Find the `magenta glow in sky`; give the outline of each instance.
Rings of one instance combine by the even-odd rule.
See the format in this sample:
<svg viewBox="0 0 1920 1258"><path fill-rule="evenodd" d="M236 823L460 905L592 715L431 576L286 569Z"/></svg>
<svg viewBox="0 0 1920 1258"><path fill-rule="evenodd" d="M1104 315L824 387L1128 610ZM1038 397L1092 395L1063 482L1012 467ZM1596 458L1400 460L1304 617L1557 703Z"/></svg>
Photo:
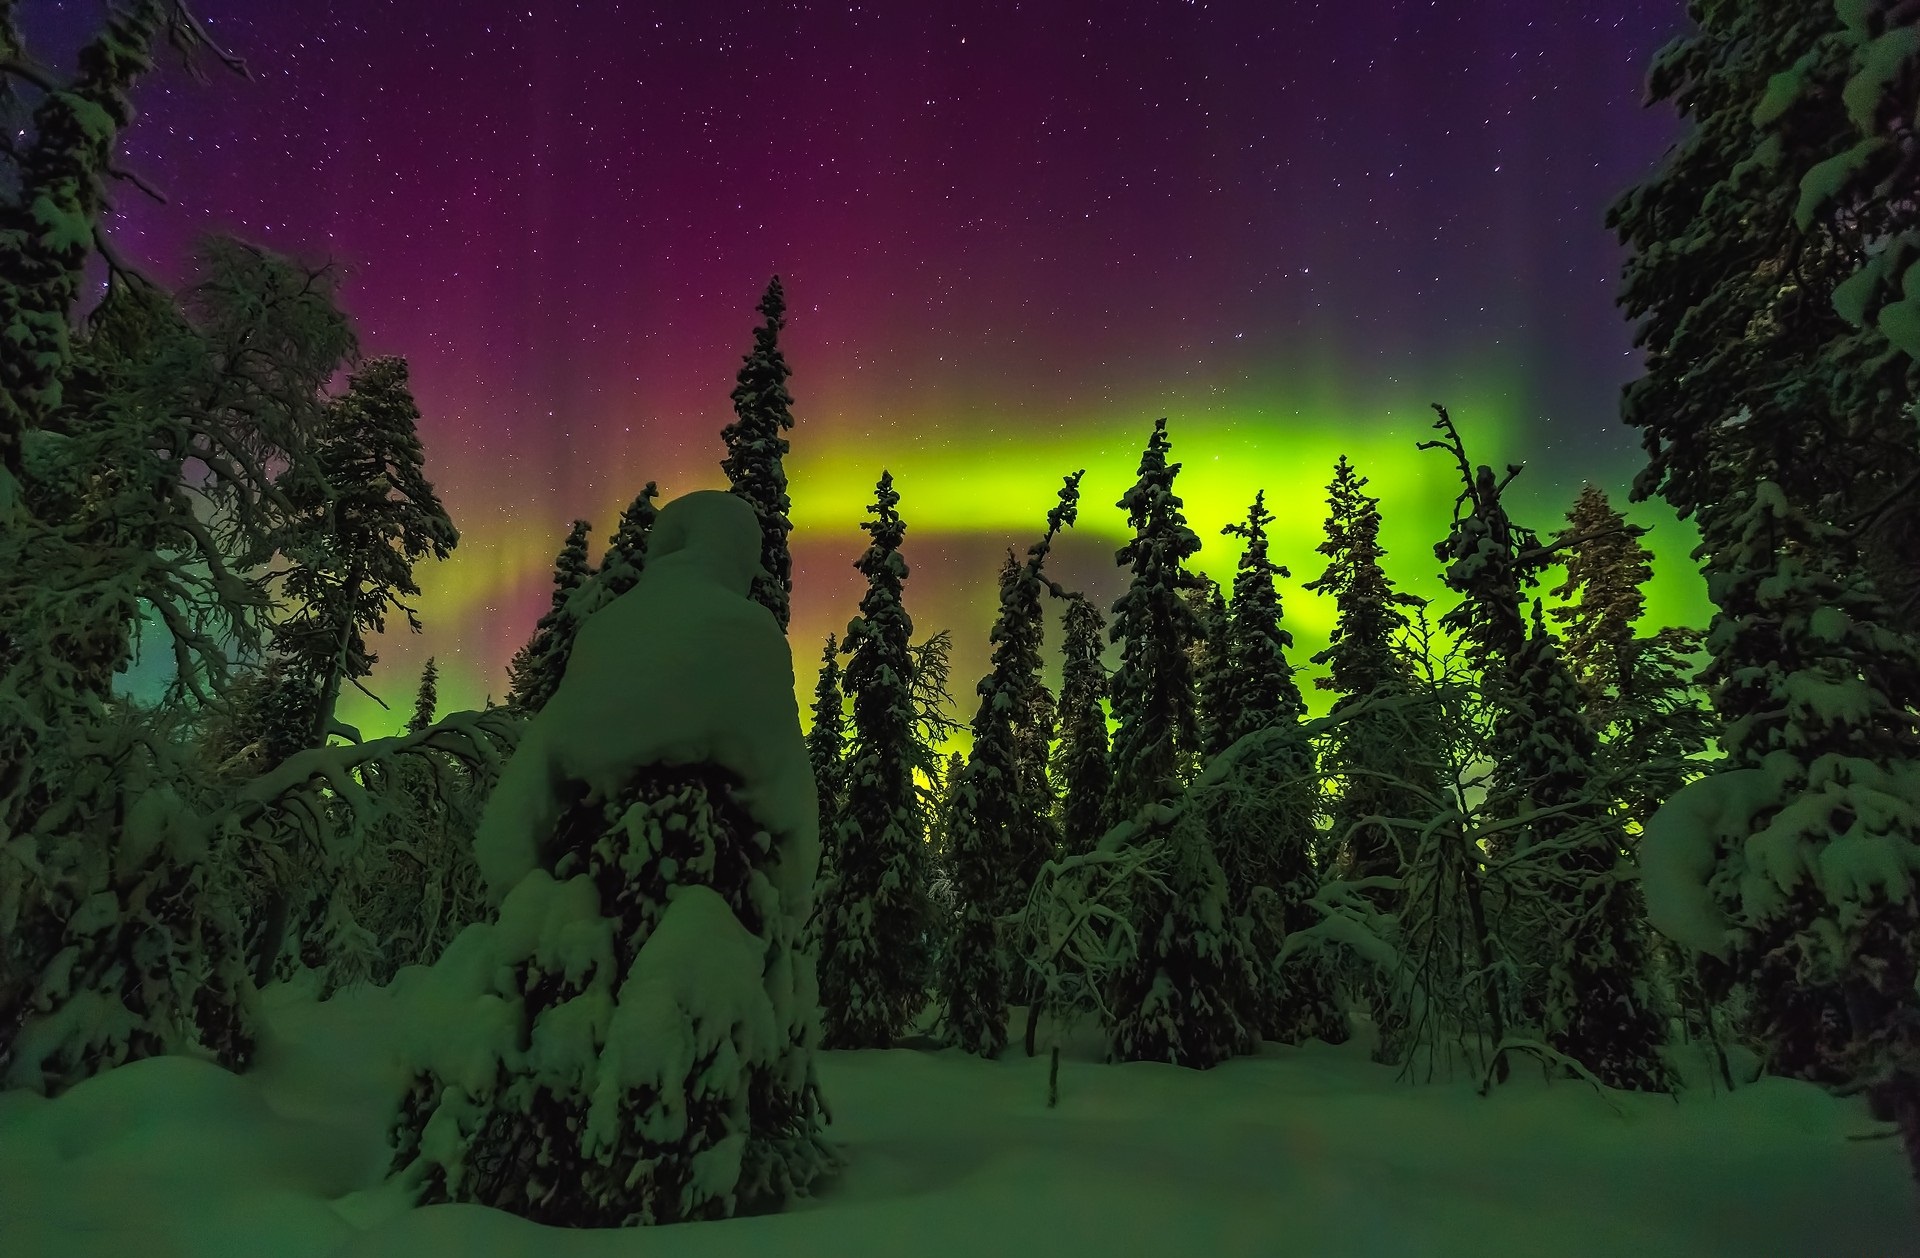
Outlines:
<svg viewBox="0 0 1920 1258"><path fill-rule="evenodd" d="M766 277L781 273L792 312L784 346L795 373L796 656L810 669L820 636L854 612L861 499L884 466L896 471L908 523L909 605L922 629L953 628L965 716L1001 551L1040 529L1060 474L1088 465L1087 510L1062 565L1110 596L1118 498L1154 417L1167 413L1195 527L1227 565L1216 530L1265 487L1295 581L1283 591L1310 647L1314 532L1332 455L1346 450L1382 492L1396 575L1426 590L1451 491L1443 458L1413 455L1431 399L1452 403L1479 460L1530 461L1531 523L1550 529L1584 476L1624 492L1639 455L1616 418L1618 387L1634 373L1630 332L1612 305L1620 255L1601 219L1607 202L1654 164L1674 131L1670 115L1638 106L1647 60L1685 21L1679 0L1155 3L699 4L199 0L212 31L253 66L253 82L168 73L145 89L124 156L172 197L159 207L121 190L121 248L174 276L194 234L219 229L342 266L365 350L410 358L432 475L464 536L456 559L424 575L426 634L385 642L375 684L399 709L426 654L440 657L454 703L504 693L503 662L531 629L566 521L584 514L603 541L619 508L649 478L670 495L720 483L718 432ZM100 5L68 3L25 15L49 60L97 20ZM1662 558L1688 548L1670 526Z"/></svg>

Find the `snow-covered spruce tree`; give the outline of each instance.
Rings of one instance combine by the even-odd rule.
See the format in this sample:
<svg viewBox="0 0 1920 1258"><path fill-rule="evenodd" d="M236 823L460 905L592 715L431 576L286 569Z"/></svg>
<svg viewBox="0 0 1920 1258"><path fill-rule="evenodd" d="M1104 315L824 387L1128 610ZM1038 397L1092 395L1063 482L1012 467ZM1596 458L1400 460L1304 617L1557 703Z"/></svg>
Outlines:
<svg viewBox="0 0 1920 1258"><path fill-rule="evenodd" d="M817 804L793 691L792 659L776 621L748 596L759 570L760 526L749 506L728 493L690 493L662 509L640 583L583 625L569 670L549 704L533 718L488 807L474 845L499 921L471 927L405 989L421 1010L406 1050L416 1074L397 1125L393 1174L422 1201L483 1203L550 1226L601 1227L719 1217L777 1207L812 1190L831 1169L813 1075L816 1016L812 969L795 945L807 914L815 865Z"/></svg>
<svg viewBox="0 0 1920 1258"><path fill-rule="evenodd" d="M890 473L882 472L864 529L871 542L855 565L869 583L857 616L850 621L840 649L850 656L842 682L852 704L852 735L847 757L846 789L839 829L833 841L834 875L820 906L820 988L825 1045L843 1048L888 1047L922 1009L927 981L928 888L922 812L913 775L914 729L912 623L901 599L908 568L899 550L906 531Z"/></svg>
<svg viewBox="0 0 1920 1258"><path fill-rule="evenodd" d="M1077 593L1069 597L1065 614L1057 780L1061 798L1059 830L1065 854L1089 851L1099 838L1105 801L1111 787L1107 717L1105 707L1109 678L1101 659L1106 629L1098 607Z"/></svg>
<svg viewBox="0 0 1920 1258"><path fill-rule="evenodd" d="M1920 602L1920 580L1909 558L1920 535L1920 498L1904 490L1920 472L1920 448L1911 414L1920 365L1896 347L1910 303L1893 300L1914 242L1912 99L1915 91L1911 15L1884 0L1731 2L1693 6L1695 28L1663 50L1650 71L1650 95L1671 102L1688 126L1660 170L1613 205L1608 220L1630 250L1621 297L1646 349L1645 374L1626 388L1623 417L1641 430L1649 462L1635 481L1635 497L1662 495L1683 518L1697 518L1709 568L1735 545L1730 514L1705 510L1762 477L1774 481L1800 510L1861 530L1859 560L1908 623ZM1748 715L1722 709L1724 722Z"/></svg>
<svg viewBox="0 0 1920 1258"><path fill-rule="evenodd" d="M1420 444L1452 454L1464 483L1451 533L1434 551L1448 565L1443 579L1462 599L1441 621L1461 635L1496 715L1492 740L1493 776L1486 807L1495 819L1519 823L1487 848L1492 863L1494 900L1509 947L1520 953L1514 1016L1522 1020L1541 1019L1549 1044L1611 1086L1658 1091L1671 1085L1658 1053L1665 1020L1648 1007L1647 960L1638 901L1625 868L1623 835L1597 780L1594 734L1582 714L1577 686L1535 613L1533 631L1512 644L1508 638L1519 619L1521 583L1531 581L1552 553L1507 517L1501 495L1520 469L1497 481L1489 467L1473 468L1447 411L1435 406L1441 439ZM1543 967L1544 985L1532 976Z"/></svg>
<svg viewBox="0 0 1920 1258"><path fill-rule="evenodd" d="M1796 508L1777 484L1764 480L1726 504L1737 546L1722 558L1711 589L1718 607L1708 638L1716 704L1747 714L1725 731L1726 762L1676 795L1651 821L1642 843L1649 907L1659 930L1706 958L1705 977L1720 992L1739 982L1750 989L1751 1031L1767 1050L1773 1072L1830 1084L1882 1081L1890 1093L1911 1092L1920 1060L1920 1014L1914 994L1920 914L1908 871L1920 860L1920 749L1912 711L1893 698L1915 683L1920 657L1886 626L1891 612L1858 567L1845 562L1846 539Z"/></svg>
<svg viewBox="0 0 1920 1258"><path fill-rule="evenodd" d="M556 690L563 677L573 643L584 621L573 599L593 574L588 559L587 540L591 526L587 520L575 519L554 563L550 608L540 618L529 641L516 652L509 664L509 705L528 714L537 714Z"/></svg>
<svg viewBox="0 0 1920 1258"><path fill-rule="evenodd" d="M1286 654L1293 638L1282 626L1282 605L1274 581L1288 572L1270 558L1266 529L1273 519L1257 493L1244 523L1229 525L1222 532L1246 541L1234 579L1232 604L1219 640L1224 658L1217 663L1218 757L1250 735L1266 730L1280 731L1202 775L1208 789L1192 786L1186 803L1202 817L1228 885L1227 905L1245 933L1261 974L1253 1005L1260 1033L1289 1044L1316 1037L1337 1044L1349 1037L1346 1017L1335 999L1333 977L1320 953L1303 950L1283 964L1279 958L1287 936L1318 920L1309 905L1318 890L1315 855L1321 800L1313 747L1300 725L1305 708Z"/></svg>
<svg viewBox="0 0 1920 1258"><path fill-rule="evenodd" d="M1426 762L1401 745L1406 716L1389 707L1348 712L1370 699L1385 701L1404 695L1410 678L1395 639L1408 628L1407 609L1419 601L1396 590L1381 563L1379 500L1364 491L1368 483L1342 455L1329 486L1325 539L1316 549L1329 560L1322 574L1303 588L1334 598L1336 610L1328 647L1312 658L1328 670L1314 685L1337 693L1332 712L1347 717L1334 724L1326 740L1321 768L1338 790L1331 817L1337 867L1344 878L1398 877L1405 872L1400 845L1391 826L1379 819L1420 817L1438 790L1438 779L1420 771ZM1393 897L1378 889L1369 895L1384 909L1391 909Z"/></svg>
<svg viewBox="0 0 1920 1258"><path fill-rule="evenodd" d="M837 637L830 633L825 642L814 694L807 744L819 805L819 828L822 839L819 879L823 882L832 877L833 862L830 840L838 828L845 791L847 732Z"/></svg>
<svg viewBox="0 0 1920 1258"><path fill-rule="evenodd" d="M756 309L766 321L754 329L754 348L744 358L731 398L737 419L721 432L728 452L721 465L734 492L753 505L763 528L761 563L765 573L754 596L772 611L784 631L789 623L792 581L790 502L783 460L791 446L783 434L793 427L792 398L786 386L791 373L778 344L786 309L780 278L774 275Z"/></svg>
<svg viewBox="0 0 1920 1258"><path fill-rule="evenodd" d="M1248 733L1286 722L1297 722L1306 711L1287 653L1293 645L1292 635L1283 626L1282 604L1275 581L1290 576L1288 569L1270 558L1267 528L1275 518L1264 508L1264 491L1258 492L1243 523L1225 525L1221 532L1246 542L1236 569L1227 636L1225 679L1223 749Z"/></svg>
<svg viewBox="0 0 1920 1258"><path fill-rule="evenodd" d="M1231 744L1232 699L1229 693L1230 615L1226 597L1216 582L1202 575L1184 593L1200 627L1200 638L1189 650L1192 670L1198 743L1197 760L1200 766Z"/></svg>
<svg viewBox="0 0 1920 1258"><path fill-rule="evenodd" d="M1543 1022L1548 1045L1610 1087L1647 1091L1670 1091L1674 1082L1659 1052L1666 1039L1666 1017L1649 988L1650 961L1642 896L1626 865L1624 833L1596 779L1597 742L1583 712L1583 697L1534 603L1531 636L1515 664L1511 699L1497 719L1506 728L1499 742L1514 749L1528 785L1523 807L1534 811L1503 884L1508 891L1505 909L1526 938L1553 941L1546 963Z"/></svg>
<svg viewBox="0 0 1920 1258"><path fill-rule="evenodd" d="M658 494L656 482L648 481L622 514L599 565L583 585L577 619L582 620L635 586L645 567L651 531L658 514L654 501Z"/></svg>
<svg viewBox="0 0 1920 1258"><path fill-rule="evenodd" d="M1112 711L1117 724L1111 747L1112 779L1104 817L1107 825L1117 824L1145 805L1173 798L1180 792L1180 764L1199 746L1190 650L1204 632L1182 593L1194 580L1183 564L1199 550L1200 541L1186 523L1180 498L1171 491L1180 465L1166 460L1170 447L1164 418L1157 420L1139 467L1138 479L1117 504L1126 510L1135 537L1117 553L1116 561L1131 568L1130 588L1114 603L1111 636L1122 647L1120 663L1111 680Z"/></svg>
<svg viewBox="0 0 1920 1258"><path fill-rule="evenodd" d="M1006 1046L1007 1006L1012 993L1027 988L1027 974L1015 971L1001 917L1024 903L1032 879L1049 854L1037 851L1050 829L1030 788L1022 779L1017 731L1031 720L1030 706L1041 673L1042 597L1052 586L1043 569L1056 535L1076 521L1082 470L1065 478L1041 539L1029 547L1024 561L1002 569L999 608L992 632L992 668L976 687L980 702L972 723L973 743L953 794L948 864L955 894L955 922L939 981L945 1035L966 1051L993 1058Z"/></svg>
<svg viewBox="0 0 1920 1258"><path fill-rule="evenodd" d="M1586 484L1570 512L1562 552L1566 579L1551 592L1565 603L1548 614L1565 627L1562 653L1578 684L1588 721L1600 738L1597 766L1613 784L1624 815L1637 832L1658 805L1699 772L1697 761L1711 733L1711 718L1690 682L1690 657L1698 647L1698 633L1683 629L1665 629L1644 636L1636 631L1645 603L1642 587L1652 578L1651 555L1602 489Z"/></svg>
<svg viewBox="0 0 1920 1258"><path fill-rule="evenodd" d="M1257 1047L1260 977L1245 930L1228 905L1229 890L1203 813L1189 793L1168 804L1146 804L1102 839L1096 851L1163 842L1169 847L1165 877L1138 889L1131 904L1132 945L1112 970L1105 1006L1110 1017L1109 1057L1124 1061L1161 1061L1202 1070ZM1201 776L1204 784L1231 758L1231 752L1216 760Z"/></svg>
<svg viewBox="0 0 1920 1258"><path fill-rule="evenodd" d="M290 562L282 577L282 592L294 601L294 610L274 627L275 648L315 685L317 701L312 739L322 745L333 730L335 708L342 684L366 678L377 659L367 647L367 636L383 632L389 611L399 611L416 633L421 626L409 599L421 592L412 570L422 558L446 559L458 543L458 534L424 473L424 453L416 430L420 415L409 390L407 361L397 356L371 359L352 374L347 392L332 403L307 461L290 467L281 479L281 489L297 509L278 546Z"/></svg>
<svg viewBox="0 0 1920 1258"><path fill-rule="evenodd" d="M1057 855L1060 837L1054 820L1058 799L1050 765L1058 718L1057 703L1042 678L1037 674L1014 731L1016 780L1022 801L1019 809L1027 839L1019 846L1013 879L1007 884L1008 897L1002 907L1006 912L1017 911L1040 865Z"/></svg>
<svg viewBox="0 0 1920 1258"><path fill-rule="evenodd" d="M433 725L438 705L438 672L436 659L430 656L424 667L416 693L414 709L406 727L409 732L419 732Z"/></svg>

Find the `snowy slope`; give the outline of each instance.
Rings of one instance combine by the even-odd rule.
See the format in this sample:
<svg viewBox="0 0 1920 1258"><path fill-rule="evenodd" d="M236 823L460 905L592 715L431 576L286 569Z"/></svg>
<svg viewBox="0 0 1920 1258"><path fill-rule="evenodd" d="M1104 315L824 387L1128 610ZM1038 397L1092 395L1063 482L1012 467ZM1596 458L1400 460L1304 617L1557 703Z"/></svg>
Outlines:
<svg viewBox="0 0 1920 1258"><path fill-rule="evenodd" d="M10 1258L57 1256L384 1258L782 1255L1351 1255L1597 1258L1903 1258L1920 1253L1915 1197L1895 1141L1849 1141L1874 1128L1860 1108L1798 1083L1770 1080L1725 1097L1698 1092L1681 1101L1541 1083L1529 1068L1485 1101L1464 1085L1404 1085L1367 1060L1365 1046L1280 1048L1203 1073L1150 1064L1107 1066L1075 1054L1062 1067L1060 1109L1044 1108L1045 1061L909 1051L822 1054L821 1075L849 1167L825 1195L788 1214L622 1232L562 1232L468 1205L408 1210L383 1188L385 1122L405 1083L390 1061L398 1025L422 1021L404 983L316 1003L285 985L266 994L274 1033L255 1072L238 1078L197 1060L163 1059L121 1067L53 1102L20 1092L0 1096L0 1253Z"/></svg>

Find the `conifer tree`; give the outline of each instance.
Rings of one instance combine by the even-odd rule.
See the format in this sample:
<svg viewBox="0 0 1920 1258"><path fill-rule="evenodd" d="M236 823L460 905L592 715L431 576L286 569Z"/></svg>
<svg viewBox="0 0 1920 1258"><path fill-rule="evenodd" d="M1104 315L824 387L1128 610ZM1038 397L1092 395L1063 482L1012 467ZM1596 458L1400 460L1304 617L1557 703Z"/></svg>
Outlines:
<svg viewBox="0 0 1920 1258"><path fill-rule="evenodd" d="M1764 480L1729 503L1737 545L1724 559L1708 642L1716 704L1748 714L1726 728L1726 762L1676 795L1653 819L1643 842L1650 905L1659 928L1706 958L1705 978L1718 994L1741 982L1750 992L1751 1030L1768 1051L1772 1071L1824 1083L1872 1082L1911 1101L1920 1066L1920 1018L1913 987L1920 960L1920 905L1909 880L1890 875L1920 854L1920 741L1913 713L1894 698L1920 677L1920 655L1885 626L1891 613L1859 566L1845 562L1846 540L1797 509L1778 485Z"/></svg>
<svg viewBox="0 0 1920 1258"><path fill-rule="evenodd" d="M1226 686L1223 708L1226 715L1222 748L1254 730L1301 719L1306 709L1287 655L1293 644L1292 635L1283 626L1282 604L1274 580L1291 576L1287 568L1270 559L1267 527L1275 519L1265 507L1263 490L1257 493L1244 523L1226 525L1221 533L1243 539L1246 544L1237 566L1227 635Z"/></svg>
<svg viewBox="0 0 1920 1258"><path fill-rule="evenodd" d="M419 732L430 728L434 722L438 703L437 690L438 673L436 660L430 656L423 669L416 695L413 713L407 725L408 732Z"/></svg>
<svg viewBox="0 0 1920 1258"><path fill-rule="evenodd" d="M1611 1087L1651 1091L1670 1091L1674 1082L1659 1052L1665 1040L1666 1017L1649 992L1650 957L1638 884L1619 875L1625 836L1594 781L1598 748L1575 680L1560 658L1535 601L1531 634L1514 667L1514 683L1499 722L1523 769L1528 807L1562 810L1532 823L1523 844L1547 853L1540 935L1555 941L1548 964L1543 1018L1549 1044ZM1515 913L1529 912L1530 906L1514 905Z"/></svg>
<svg viewBox="0 0 1920 1258"><path fill-rule="evenodd" d="M842 683L853 704L843 811L834 843L835 879L825 890L821 911L820 995L823 1015L823 1043L830 1047L887 1047L921 1010L925 990L930 909L922 817L912 765L914 730L912 623L901 599L908 568L899 551L906 531L890 473L882 473L864 528L871 542L855 565L869 583L857 616L849 624L840 650L850 655Z"/></svg>
<svg viewBox="0 0 1920 1258"><path fill-rule="evenodd" d="M1336 613L1328 647L1312 658L1328 670L1315 686L1336 692L1332 713L1341 714L1368 699L1386 700L1405 695L1409 678L1394 642L1407 626L1407 609L1419 601L1394 589L1381 561L1379 500L1365 492L1368 481L1341 455L1329 486L1326 538L1316 549L1329 560L1325 571L1303 588L1334 598ZM1418 769L1422 762L1400 746L1405 717L1377 710L1356 713L1332 727L1322 767L1340 786L1332 811L1332 833L1343 874L1348 878L1397 877L1405 871L1392 829L1370 818L1419 818L1425 807L1423 800L1437 795L1437 783ZM1371 898L1389 908L1389 897L1376 891Z"/></svg>
<svg viewBox="0 0 1920 1258"><path fill-rule="evenodd" d="M644 569L652 527L659 513L654 501L658 494L656 482L648 481L622 514L599 565L591 580L598 593L586 608L587 615L632 589Z"/></svg>
<svg viewBox="0 0 1920 1258"><path fill-rule="evenodd" d="M1007 944L1000 926L1000 916L1024 900L1038 863L1034 850L1043 841L1030 784L1022 781L1017 733L1028 721L1041 666L1042 593L1051 587L1042 570L1055 536L1076 520L1081 471L1066 478L1041 539L1029 548L1024 562L1002 568L999 611L992 632L992 668L976 687L981 700L972 724L973 744L954 793L949 861L956 902L955 929L939 981L945 1031L964 1050L992 1058L1005 1046L1007 1006L1011 990L1024 989L1024 975L1010 974Z"/></svg>
<svg viewBox="0 0 1920 1258"><path fill-rule="evenodd" d="M1228 880L1215 854L1207 797L1209 784L1227 771L1236 754L1231 751L1209 764L1193 787L1169 804L1145 805L1102 837L1101 848L1165 844L1168 854L1165 880L1144 888L1131 914L1135 941L1112 977L1106 1003L1110 1013L1109 1054L1122 1061L1161 1061L1202 1070L1257 1047L1262 979L1242 918L1230 909Z"/></svg>
<svg viewBox="0 0 1920 1258"><path fill-rule="evenodd" d="M833 868L831 840L837 834L845 788L846 725L837 639L831 632L825 642L814 694L807 745L818 798L819 828L823 839L819 879L823 881L831 877Z"/></svg>
<svg viewBox="0 0 1920 1258"><path fill-rule="evenodd" d="M1550 558L1533 533L1511 523L1502 494L1520 469L1514 466L1501 481L1484 465L1473 469L1446 408L1435 406L1441 439L1420 444L1453 455L1463 480L1453 528L1434 553L1448 564L1444 580L1463 600L1441 620L1462 636L1496 714L1492 750L1495 774L1488 804L1496 818L1531 818L1515 838L1490 849L1505 865L1501 885L1512 933L1548 974L1544 995L1523 983L1524 1012L1543 1018L1549 1043L1611 1086L1662 1091L1672 1084L1659 1053L1665 1021L1649 1007L1646 956L1638 898L1619 871L1625 839L1596 783L1594 734L1581 713L1577 687L1542 624L1537 602L1530 635L1521 616L1521 590Z"/></svg>
<svg viewBox="0 0 1920 1258"><path fill-rule="evenodd" d="M1157 421L1141 459L1137 483L1120 499L1135 537L1117 553L1116 561L1131 568L1130 588L1115 602L1111 635L1122 647L1121 662L1112 679L1112 708L1117 724L1111 748L1112 780L1104 818L1111 825L1130 816L1139 808L1177 795L1182 758L1196 752L1199 742L1190 651L1204 631L1181 592L1193 582L1184 565L1199 549L1200 541L1187 524L1173 485L1180 465L1166 460L1170 447L1164 417Z"/></svg>
<svg viewBox="0 0 1920 1258"><path fill-rule="evenodd" d="M383 631L388 610L398 610L416 633L421 628L416 612L406 600L421 593L412 569L424 557L447 558L459 537L424 473L424 454L417 432L419 413L409 389L407 363L400 357L373 358L351 376L348 391L329 408L326 425L307 464L296 464L282 477L283 489L299 511L281 548L292 561L282 584L297 609L275 628L276 646L315 683L318 704L312 739L324 744L342 683L367 677L377 659L367 648L366 636Z"/></svg>
<svg viewBox="0 0 1920 1258"><path fill-rule="evenodd" d="M1198 760L1201 765L1221 752L1232 742L1231 731L1235 723L1230 688L1231 623L1229 606L1219 585L1203 575L1185 593L1189 607L1193 610L1201 630L1199 641L1189 650L1194 682L1195 712L1199 741Z"/></svg>
<svg viewBox="0 0 1920 1258"><path fill-rule="evenodd" d="M1249 735L1266 729L1280 732L1257 749L1249 749L1203 779L1212 785L1193 802L1205 819L1227 886L1227 902L1258 957L1277 959L1287 935L1314 923L1308 904L1318 889L1314 855L1320 803L1312 744L1299 726L1305 708L1286 655L1293 638L1282 626L1282 607L1274 579L1289 574L1270 557L1266 527L1274 520L1257 493L1244 523L1225 526L1223 534L1244 539L1221 645L1216 756ZM1331 978L1317 954L1301 953L1284 964L1262 965L1252 1015L1264 1035L1292 1044L1315 1036L1338 1044L1347 1038L1346 1020L1334 999Z"/></svg>
<svg viewBox="0 0 1920 1258"><path fill-rule="evenodd" d="M575 519L557 556L553 574L553 589L549 610L540 617L533 635L509 663L509 705L529 714L538 713L557 690L580 625L579 608L573 606L573 599L592 575L587 556L587 540L591 526L587 520Z"/></svg>
<svg viewBox="0 0 1920 1258"><path fill-rule="evenodd" d="M1562 651L1579 688L1589 723L1601 737L1599 765L1616 782L1626 817L1637 827L1694 772L1689 761L1704 750L1711 723L1688 683L1688 661L1699 640L1694 632L1675 628L1640 636L1636 627L1644 609L1643 585L1652 577L1651 555L1602 489L1586 485L1568 515L1569 527L1563 546L1565 581L1553 590L1554 597L1569 601L1549 613L1566 628Z"/></svg>
<svg viewBox="0 0 1920 1258"><path fill-rule="evenodd" d="M1021 798L1021 813L1030 841L1022 845L1015 878L1008 883L1010 900L1002 906L1006 912L1014 912L1020 905L1010 897L1018 897L1021 902L1041 864L1058 855L1059 837L1055 821L1058 797L1051 769L1052 745L1057 735L1058 709L1054 696L1037 673L1018 724L1014 730L1016 777Z"/></svg>
<svg viewBox="0 0 1920 1258"><path fill-rule="evenodd" d="M755 598L772 611L784 631L789 624L792 583L790 502L783 460L791 445L783 434L793 427L792 397L785 385L791 373L779 346L779 335L784 326L786 309L780 277L774 275L757 307L765 322L754 329L754 349L745 356L731 395L736 419L721 432L728 452L721 465L734 492L753 505L763 529L762 566L766 575L757 583Z"/></svg>
<svg viewBox="0 0 1920 1258"><path fill-rule="evenodd" d="M1091 850L1101 834L1105 801L1111 787L1105 702L1109 679L1101 658L1105 635L1104 620L1095 604L1076 594L1068 599L1064 628L1058 781L1061 795L1060 824L1063 850L1067 855Z"/></svg>
<svg viewBox="0 0 1920 1258"><path fill-rule="evenodd" d="M1903 490L1920 471L1920 446L1909 411L1920 376L1910 345L1920 345L1898 283L1916 246L1914 198L1900 195L1898 130L1910 127L1914 51L1906 46L1912 17L1885 0L1767 4L1750 1L1693 6L1694 28L1665 48L1650 68L1650 97L1671 102L1688 126L1659 171L1616 201L1608 220L1630 250L1621 300L1646 348L1645 374L1625 390L1622 418L1640 430L1649 461L1635 481L1635 498L1660 494L1684 517L1698 520L1709 570L1735 547L1733 514L1710 509L1762 478L1775 482L1800 512L1860 531L1857 559L1904 617L1920 606L1920 578L1910 560L1920 529L1920 498ZM1726 722L1749 714L1722 709Z"/></svg>
<svg viewBox="0 0 1920 1258"><path fill-rule="evenodd" d="M808 961L798 948L814 855L812 808L793 809L811 787L788 643L769 614L749 597L761 536L749 505L722 491L684 495L662 509L654 556L633 598L608 608L583 631L573 665L547 708L530 720L471 845L499 919L465 928L423 982L438 998L483 1020L484 1034L402 1036L410 1084L393 1131L392 1185L422 1204L469 1201L550 1226L607 1228L768 1212L807 1194L837 1162L825 1139L814 1066L816 1028ZM674 738L604 738L608 718L637 718L678 706ZM699 677L725 677L726 703L688 703L686 676L632 662L675 659Z"/></svg>

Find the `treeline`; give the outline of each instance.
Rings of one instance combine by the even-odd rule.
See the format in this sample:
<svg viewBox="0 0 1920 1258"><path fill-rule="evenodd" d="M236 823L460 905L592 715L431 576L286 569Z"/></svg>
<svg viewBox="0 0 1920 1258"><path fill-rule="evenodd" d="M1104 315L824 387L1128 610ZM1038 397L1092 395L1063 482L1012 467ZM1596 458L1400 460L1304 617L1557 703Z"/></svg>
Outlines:
<svg viewBox="0 0 1920 1258"><path fill-rule="evenodd" d="M1042 1018L1097 1017L1115 1057L1207 1066L1271 1040L1348 1039L1350 1008L1371 1014L1383 1061L1470 1059L1498 1074L1514 1050L1616 1086L1665 1090L1674 1078L1664 1051L1676 1020L1718 1044L1723 1021L1671 955L1656 957L1632 868L1634 843L1655 807L1702 770L1712 720L1691 680L1700 635L1683 629L1639 630L1650 559L1637 530L1590 485L1550 541L1509 518L1503 498L1516 473L1473 464L1444 409L1426 446L1455 467L1462 483L1452 522L1433 549L1457 601L1438 617L1385 574L1378 500L1344 457L1332 470L1321 572L1306 587L1335 602L1335 626L1314 684L1334 693L1329 716L1308 720L1276 580L1289 574L1270 549L1264 493L1224 532L1243 543L1229 590L1190 567L1202 544L1185 519L1166 420L1156 423L1121 508L1134 536L1115 556L1130 581L1108 613L1046 573L1054 541L1079 518L1081 473L1070 475L1025 558L1009 553L968 753L934 762L914 729L900 496L883 476L860 566L870 585L844 642L828 639L815 692L810 739L825 841L817 928L826 1044L881 1048L917 1026L931 1002L942 1038L989 1057L1005 1047L1010 1007L1026 1006L1029 1053ZM1060 695L1042 680L1047 601L1064 608ZM1552 632L1537 589L1550 571L1561 573Z"/></svg>

